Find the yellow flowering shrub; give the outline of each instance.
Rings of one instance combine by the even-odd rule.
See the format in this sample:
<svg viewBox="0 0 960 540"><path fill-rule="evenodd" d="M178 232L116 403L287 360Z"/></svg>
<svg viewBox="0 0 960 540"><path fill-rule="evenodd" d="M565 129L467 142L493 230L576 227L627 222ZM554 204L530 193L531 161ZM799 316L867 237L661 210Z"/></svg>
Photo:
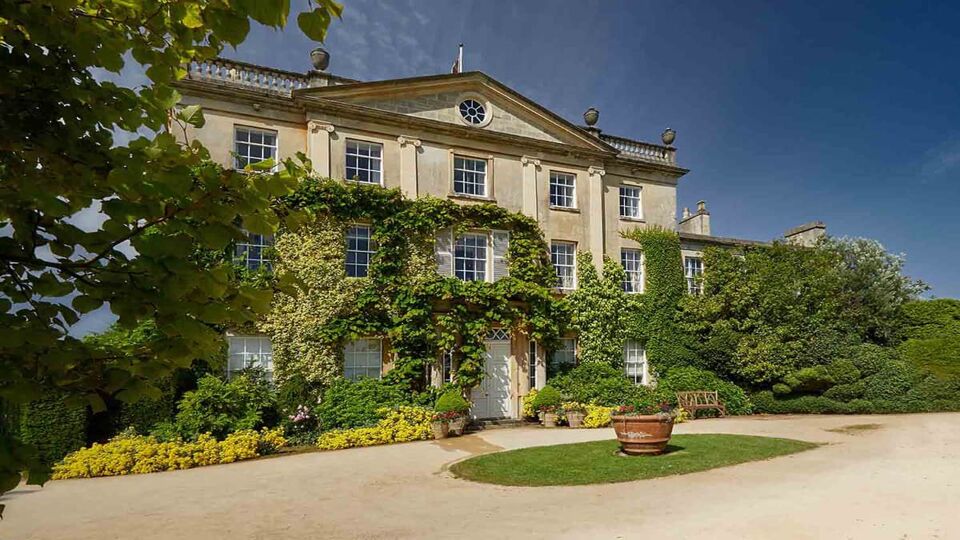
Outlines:
<svg viewBox="0 0 960 540"><path fill-rule="evenodd" d="M683 423L690 420L691 416L690 412L684 409L680 406L677 406L675 413L674 423Z"/></svg>
<svg viewBox="0 0 960 540"><path fill-rule="evenodd" d="M275 452L287 445L280 427L273 430L264 429L260 432L249 430L238 431L227 436L224 441L218 441L210 434L200 435L196 441L177 441L159 442L154 437L137 435L130 432L124 432L104 444L96 444L69 454L53 467L53 479L83 478L148 473L197 467L239 461Z"/></svg>
<svg viewBox="0 0 960 540"><path fill-rule="evenodd" d="M381 417L376 426L333 430L321 434L317 441L317 446L322 450L331 450L355 447L360 447L428 439L432 437L431 426L432 411L423 407L407 406L401 406L396 408L382 408L377 411Z"/></svg>
<svg viewBox="0 0 960 540"><path fill-rule="evenodd" d="M585 428L595 428L606 427L611 424L611 414L615 407L608 407L597 405L589 404L585 406L585 416L582 425Z"/></svg>
<svg viewBox="0 0 960 540"><path fill-rule="evenodd" d="M537 413L538 412L534 411L532 403L538 392L537 388L532 388L522 399L522 411L523 417L528 418L533 418L537 417Z"/></svg>

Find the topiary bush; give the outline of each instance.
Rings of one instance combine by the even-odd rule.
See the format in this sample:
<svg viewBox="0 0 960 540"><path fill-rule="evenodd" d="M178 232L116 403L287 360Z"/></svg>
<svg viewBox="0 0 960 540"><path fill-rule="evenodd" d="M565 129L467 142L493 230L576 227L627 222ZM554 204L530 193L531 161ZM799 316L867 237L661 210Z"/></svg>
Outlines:
<svg viewBox="0 0 960 540"><path fill-rule="evenodd" d="M199 380L197 389L185 394L178 405L178 411L175 421L176 432L185 439L194 439L201 434L210 433L218 439L222 439L234 431L257 429L276 426L277 420L275 396L266 382L256 376L245 374L233 377L229 382L208 374Z"/></svg>
<svg viewBox="0 0 960 540"><path fill-rule="evenodd" d="M87 441L87 429L88 411L86 407L67 406L62 395L54 394L30 403L23 407L20 416L20 437L22 442L34 445L38 452L38 456L42 463L49 465L55 463L71 452L84 447Z"/></svg>
<svg viewBox="0 0 960 540"><path fill-rule="evenodd" d="M436 412L455 412L461 415L468 414L471 405L462 395L461 391L455 390L447 390L436 402L434 408Z"/></svg>
<svg viewBox="0 0 960 540"><path fill-rule="evenodd" d="M377 410L385 407L395 407L407 403L407 395L397 386L378 379L363 378L355 382L338 377L324 393L320 403L316 408L322 430L372 426L380 420Z"/></svg>
<svg viewBox="0 0 960 540"><path fill-rule="evenodd" d="M631 402L638 399L640 391L635 384L626 377L622 370L617 369L609 365L597 362L582 363L566 374L551 379L550 385L556 389L568 400L582 403L609 406L616 406Z"/></svg>
<svg viewBox="0 0 960 540"><path fill-rule="evenodd" d="M657 390L666 399L672 403L676 403L676 392L701 390L712 391L717 391L719 397L723 402L728 414L735 415L750 414L752 410L751 402L745 391L733 383L722 379L713 372L692 367L675 367L667 372L665 376L659 380Z"/></svg>
<svg viewBox="0 0 960 540"><path fill-rule="evenodd" d="M537 393L531 404L534 410L538 412L555 409L560 407L563 401L563 396L557 389L550 385L547 385Z"/></svg>
<svg viewBox="0 0 960 540"><path fill-rule="evenodd" d="M840 401L850 401L863 397L866 390L866 380L861 379L852 383L846 384L839 384L834 386L823 393L823 397Z"/></svg>
<svg viewBox="0 0 960 540"><path fill-rule="evenodd" d="M789 387L792 393L821 393L828 388L834 385L834 380L829 370L823 364L818 366L808 367L800 369L784 377L783 383Z"/></svg>
<svg viewBox="0 0 960 540"><path fill-rule="evenodd" d="M839 359L827 365L827 370L834 383L838 385L856 383L861 377L861 372L851 360L847 359Z"/></svg>
<svg viewBox="0 0 960 540"><path fill-rule="evenodd" d="M886 400L895 401L902 397L909 391L916 376L906 363L898 360L890 362L883 366L880 371L866 379L866 385L863 398L870 400Z"/></svg>

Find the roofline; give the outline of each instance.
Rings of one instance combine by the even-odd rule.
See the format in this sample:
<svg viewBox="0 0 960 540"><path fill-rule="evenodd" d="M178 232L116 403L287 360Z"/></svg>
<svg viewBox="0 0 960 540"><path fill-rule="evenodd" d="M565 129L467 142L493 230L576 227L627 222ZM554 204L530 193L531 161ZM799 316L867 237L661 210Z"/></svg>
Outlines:
<svg viewBox="0 0 960 540"><path fill-rule="evenodd" d="M754 240L742 239L727 237L723 237L697 234L685 232L678 232L678 236L683 240L719 245L738 246L770 246L771 242L766 242Z"/></svg>
<svg viewBox="0 0 960 540"><path fill-rule="evenodd" d="M372 93L378 89L387 88L403 84L421 84L435 82L452 82L478 80L491 86L507 94L514 99L522 103L529 103L540 113L557 123L577 139L591 146L616 154L618 151L610 145L586 133L578 126L570 122L531 99L523 95L479 70L453 74L442 74L356 83L323 87L315 87L296 89L291 93L295 97L302 95L310 95L318 97L329 96L354 96L361 94L366 90Z"/></svg>

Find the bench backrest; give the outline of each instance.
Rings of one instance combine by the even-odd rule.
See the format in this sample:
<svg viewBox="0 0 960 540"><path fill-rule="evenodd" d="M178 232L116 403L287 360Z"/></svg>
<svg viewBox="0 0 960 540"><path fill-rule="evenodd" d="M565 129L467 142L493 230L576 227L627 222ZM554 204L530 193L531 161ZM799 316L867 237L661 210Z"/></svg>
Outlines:
<svg viewBox="0 0 960 540"><path fill-rule="evenodd" d="M678 402L681 407L688 408L695 406L715 406L719 405L718 391L689 391L687 392L677 392L677 398Z"/></svg>

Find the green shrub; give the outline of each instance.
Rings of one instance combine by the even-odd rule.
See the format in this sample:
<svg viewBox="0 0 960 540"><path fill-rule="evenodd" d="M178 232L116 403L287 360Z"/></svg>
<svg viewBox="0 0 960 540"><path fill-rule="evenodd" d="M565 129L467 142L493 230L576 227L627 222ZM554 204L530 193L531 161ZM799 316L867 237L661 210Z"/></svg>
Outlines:
<svg viewBox="0 0 960 540"><path fill-rule="evenodd" d="M817 366L802 368L788 375L784 378L783 383L790 387L791 393L821 393L828 388L834 385L834 380L826 366L822 365Z"/></svg>
<svg viewBox="0 0 960 540"><path fill-rule="evenodd" d="M831 388L824 392L823 396L827 398L842 401L849 401L863 397L866 389L866 381L862 379L848 384L839 384Z"/></svg>
<svg viewBox="0 0 960 540"><path fill-rule="evenodd" d="M211 375L204 376L198 383L198 389L185 393L178 406L178 411L175 422L177 431L186 439L194 439L202 433L210 433L218 439L222 439L232 432L240 430L256 430L262 427L272 427L276 424L275 397L270 387L262 379L249 374L234 376L228 383Z"/></svg>
<svg viewBox="0 0 960 540"><path fill-rule="evenodd" d="M712 372L692 367L675 367L667 372L665 376L658 382L658 393L672 403L676 402L675 392L700 390L709 391L717 391L719 397L723 402L728 413L732 415L749 414L752 408L749 398L743 389L733 383L724 380Z"/></svg>
<svg viewBox="0 0 960 540"><path fill-rule="evenodd" d="M910 339L900 344L898 350L904 360L914 367L931 373L941 378L947 379L954 377L960 377L960 336L945 336L923 339Z"/></svg>
<svg viewBox="0 0 960 540"><path fill-rule="evenodd" d="M566 400L587 404L594 404L606 406L615 406L632 402L639 397L637 387L622 371L608 365L597 362L583 363L566 374L550 379L550 385L559 391Z"/></svg>
<svg viewBox="0 0 960 540"><path fill-rule="evenodd" d="M398 386L376 379L365 378L354 382L343 378L338 378L326 389L316 410L323 430L372 426L381 419L376 410L386 407L394 407L408 403L404 393Z"/></svg>
<svg viewBox="0 0 960 540"><path fill-rule="evenodd" d="M850 384L858 381L861 377L860 371L852 361L847 359L839 359L827 365L827 370L834 383L838 385L845 384Z"/></svg>
<svg viewBox="0 0 960 540"><path fill-rule="evenodd" d="M777 395L787 395L791 394L793 390L788 384L782 383L777 383L772 386L772 392Z"/></svg>
<svg viewBox="0 0 960 540"><path fill-rule="evenodd" d="M88 413L86 407L72 407L66 405L62 396L55 394L30 403L22 409L20 417L20 437L23 443L35 445L41 462L52 465L71 452L84 447L87 441L86 436Z"/></svg>
<svg viewBox="0 0 960 540"><path fill-rule="evenodd" d="M865 379L866 383L864 398L872 401L877 400L888 400L895 401L904 396L911 389L914 374L907 364L898 360L887 363L879 372Z"/></svg>
<svg viewBox="0 0 960 540"><path fill-rule="evenodd" d="M851 405L820 396L809 395L782 399L777 399L771 391L761 391L751 395L750 399L753 405L754 412L772 414L849 414L854 412Z"/></svg>
<svg viewBox="0 0 960 540"><path fill-rule="evenodd" d="M852 362L856 368L860 371L861 377L866 377L878 373L884 366L898 358L897 350L887 347L883 347L873 344L866 343L848 348L845 352L846 358Z"/></svg>
<svg viewBox="0 0 960 540"><path fill-rule="evenodd" d="M462 415L468 413L471 406L469 402L463 397L460 391L456 390L449 390L440 396L436 403L434 408L436 412L455 412Z"/></svg>
<svg viewBox="0 0 960 540"><path fill-rule="evenodd" d="M559 391L551 385L547 385L537 393L532 402L533 411L542 411L546 409L559 408L563 401L563 397Z"/></svg>

